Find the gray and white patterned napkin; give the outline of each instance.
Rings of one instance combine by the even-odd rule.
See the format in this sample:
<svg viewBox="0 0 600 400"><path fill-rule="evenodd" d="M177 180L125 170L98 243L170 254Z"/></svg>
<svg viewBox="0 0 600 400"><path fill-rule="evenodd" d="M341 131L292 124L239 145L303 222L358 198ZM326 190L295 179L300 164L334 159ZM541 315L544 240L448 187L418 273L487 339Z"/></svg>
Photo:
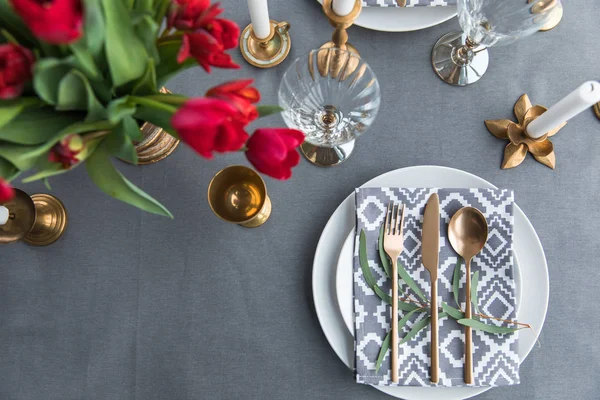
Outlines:
<svg viewBox="0 0 600 400"><path fill-rule="evenodd" d="M423 216L426 203L432 193L437 192L440 199L441 226L440 233L440 256L438 286L438 305L443 301L456 308L452 288L453 271L458 258L447 239L447 225L454 213L464 206L474 206L484 213L489 225L488 240L482 252L472 260L472 274L479 270L478 305L483 314L515 321L516 309L515 285L513 273L513 192L505 189L457 189L361 188L356 190L357 235L355 243L354 262L355 373L357 382L372 385L396 385L391 382L389 349L377 374L375 368L377 357L385 336L390 328L391 306L381 301L366 284L358 260L358 237L363 229L367 239L367 254L372 273L378 285L391 294L391 285L380 264L377 251L378 231L384 220L387 204L392 201L405 204L404 250L400 257L401 262L426 296L430 295L430 279L428 271L421 265L421 237ZM496 335L473 330L474 386L514 385L519 383L518 332L507 335ZM438 386L464 386L463 371L464 333L461 325L447 316L439 321L440 377ZM426 327L399 348L400 386L432 386L429 380L430 328ZM415 314L400 333L402 338L416 322L424 318L424 314ZM464 267L463 263L459 300L464 310ZM485 323L501 323L487 319Z"/></svg>
<svg viewBox="0 0 600 400"><path fill-rule="evenodd" d="M427 6L454 6L457 4L457 0L407 0L406 7ZM363 7L398 7L398 4L396 0L362 0Z"/></svg>

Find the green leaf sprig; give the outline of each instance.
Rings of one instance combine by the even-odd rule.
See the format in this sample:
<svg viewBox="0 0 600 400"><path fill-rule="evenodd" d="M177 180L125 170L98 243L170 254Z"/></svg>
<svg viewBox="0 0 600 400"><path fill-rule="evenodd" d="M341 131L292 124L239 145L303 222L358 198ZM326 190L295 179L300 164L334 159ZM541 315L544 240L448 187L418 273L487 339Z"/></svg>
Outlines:
<svg viewBox="0 0 600 400"><path fill-rule="evenodd" d="M446 302L442 302L438 316L439 320L448 317L452 318L462 325L491 334L509 334L525 328L532 329L529 324L506 320L486 315L480 313L477 296L479 277L479 270L472 275L471 296L475 312L472 319L465 319L459 300L459 286L461 275L461 261L459 257L454 269L452 286L454 299L458 308L451 307ZM414 299L411 295L402 290L402 296L399 300L398 307L406 313L398 322L398 328L401 332L414 315L420 316L401 340L399 344L404 344L413 338L430 323L431 316L430 302L400 262L398 262L398 277L393 277L404 283L418 299ZM365 231L361 230L359 237L359 262L365 283L384 303L391 304L392 299L390 295L379 286L371 271L367 256L367 244ZM379 231L378 246L379 260L386 276L392 280L390 262L383 248L383 227ZM376 363L376 372L377 374L389 349L391 330L386 335L381 346ZM493 319L512 326L499 326L484 323L480 319Z"/></svg>

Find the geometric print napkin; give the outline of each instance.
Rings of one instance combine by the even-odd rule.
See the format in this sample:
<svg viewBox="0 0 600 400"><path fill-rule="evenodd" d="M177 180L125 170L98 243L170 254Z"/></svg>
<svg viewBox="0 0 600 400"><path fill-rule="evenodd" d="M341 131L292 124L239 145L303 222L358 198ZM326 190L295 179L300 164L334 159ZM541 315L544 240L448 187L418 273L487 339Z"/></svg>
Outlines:
<svg viewBox="0 0 600 400"><path fill-rule="evenodd" d="M377 248L379 230L384 220L387 203L405 204L404 233L404 250L399 260L426 297L430 297L430 279L428 271L421 265L421 238L424 208L431 194L437 191L440 201L440 248L438 278L438 306L442 301L457 309L452 289L453 272L458 259L447 238L447 225L454 213L464 206L476 206L485 216L489 227L487 243L482 251L472 260L471 273L479 271L478 306L481 313L507 320L516 320L516 307L513 254L513 191L505 189L442 189L420 188L358 188L356 192L356 233L353 274L354 288L355 356L355 373L357 382L371 385L400 386L465 386L463 373L464 335L463 327L447 316L439 321L439 384L432 385L430 381L430 325L426 327L410 340L399 346L399 384L391 383L391 349L387 353L377 374L375 366L382 343L390 328L391 306L381 300L366 283L360 267L358 253L360 232L364 230L367 241L367 256L372 275L381 289L391 295L391 285L380 263ZM497 386L519 384L518 331L507 335L492 334L472 329L474 386ZM415 313L399 333L401 340L414 324L425 318L427 313ZM465 303L465 288L464 262L462 262L459 299L463 310ZM411 290L400 280L402 290L408 294ZM497 321L486 318L485 323L503 325ZM405 311L399 310L401 319Z"/></svg>
<svg viewBox="0 0 600 400"><path fill-rule="evenodd" d="M406 7L425 6L454 6L457 4L457 0L408 0L406 3ZM362 2L364 7L398 7L397 0L363 0Z"/></svg>

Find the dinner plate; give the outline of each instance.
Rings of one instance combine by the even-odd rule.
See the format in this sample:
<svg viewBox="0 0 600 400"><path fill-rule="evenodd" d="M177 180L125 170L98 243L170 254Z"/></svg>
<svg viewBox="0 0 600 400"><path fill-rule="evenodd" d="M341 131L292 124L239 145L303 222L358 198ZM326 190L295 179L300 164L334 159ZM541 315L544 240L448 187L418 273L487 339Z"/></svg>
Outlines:
<svg viewBox="0 0 600 400"><path fill-rule="evenodd" d="M457 6L436 6L434 7L363 7L361 12L354 24L367 29L390 32L405 32L418 30L428 28L437 25L450 19L457 14ZM318 0L321 5L323 0Z"/></svg>
<svg viewBox="0 0 600 400"><path fill-rule="evenodd" d="M331 216L322 233L315 253L312 282L315 307L320 324L326 337L336 354L350 369L354 366L354 340L347 328L339 309L336 293L336 272L337 260L344 242L355 225L355 206L354 193L351 193L340 205ZM547 264L541 243L533 227L521 209L515 204L514 213L515 222L514 239L514 250L519 256L522 298L518 313L519 319L531 325L534 330L524 329L519 332L519 355L522 363L533 347L544 323L547 310L549 289ZM472 174L457 169L435 166L418 166L395 170L379 176L365 183L362 187L445 187L468 188L496 188L494 185ZM375 388L392 396L409 400L413 399L426 400L457 400L471 397L490 389L489 387L392 387L374 386Z"/></svg>
<svg viewBox="0 0 600 400"><path fill-rule="evenodd" d="M353 266L354 260L353 255L355 236L356 236L354 227L344 242L338 259L336 273L336 295L339 308L345 324L349 332L354 336L353 300L354 302L353 289ZM516 252L513 251L514 268L515 274L514 276L516 289L515 298L515 307L518 320L519 316L518 312L521 299L521 276Z"/></svg>

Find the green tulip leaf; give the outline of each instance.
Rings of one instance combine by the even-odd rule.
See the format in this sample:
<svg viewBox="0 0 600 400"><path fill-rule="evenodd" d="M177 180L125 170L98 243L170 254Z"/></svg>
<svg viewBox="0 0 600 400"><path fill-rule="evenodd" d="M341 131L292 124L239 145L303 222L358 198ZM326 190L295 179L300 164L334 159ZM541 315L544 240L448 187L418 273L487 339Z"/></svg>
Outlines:
<svg viewBox="0 0 600 400"><path fill-rule="evenodd" d="M62 174L71 170L77 167L91 155L103 138L97 138L86 143L84 148L75 156L80 161L70 168L66 169L59 163L49 161L47 158L41 159L36 168L38 172L22 180L23 183L29 183L40 180L45 180L45 183L49 183L46 180L50 177Z"/></svg>
<svg viewBox="0 0 600 400"><path fill-rule="evenodd" d="M453 291L454 299L456 303L457 306L460 307L459 296L460 272L461 274L461 260L462 259L458 258L454 269L453 276Z"/></svg>
<svg viewBox="0 0 600 400"><path fill-rule="evenodd" d="M53 58L46 58L37 61L34 67L33 85L36 92L41 99L47 103L54 105L57 103L59 88L59 84L65 75L66 75L70 72L72 68L66 60L60 60Z"/></svg>
<svg viewBox="0 0 600 400"><path fill-rule="evenodd" d="M7 160L0 158L0 177L8 181L10 181L14 179L20 172L12 163Z"/></svg>
<svg viewBox="0 0 600 400"><path fill-rule="evenodd" d="M180 64L177 60L177 56L182 44L181 38L169 38L169 40L158 42L157 46L160 62L156 67L157 87L161 87L165 85L170 78L185 69L196 66L198 65L195 59L189 58Z"/></svg>
<svg viewBox="0 0 600 400"><path fill-rule="evenodd" d="M71 134L79 134L85 132L90 132L111 129L115 126L108 121L104 121L88 122L75 122L64 129L55 133L48 141L40 145L27 145L29 146L8 144L0 146L0 156L11 162L16 167L20 170L24 171L33 168L43 157L47 157L47 154L54 145L65 137Z"/></svg>
<svg viewBox="0 0 600 400"><path fill-rule="evenodd" d="M180 106L191 99L187 96L177 94L167 93L155 93L157 94L149 95L145 96L146 99L153 100L162 103L176 106Z"/></svg>
<svg viewBox="0 0 600 400"><path fill-rule="evenodd" d="M154 20L152 15L148 12L143 12L141 13L135 13L132 17L132 24L137 35L143 44L147 52L155 63L159 63L160 60L156 44L156 40L159 27L159 24Z"/></svg>
<svg viewBox="0 0 600 400"><path fill-rule="evenodd" d="M27 109L22 112L7 125L0 128L0 139L12 143L24 145L35 145L44 143L51 138L58 132L81 119L81 115L77 113L59 113L46 106L45 108ZM0 116L2 113L2 108L0 108Z"/></svg>
<svg viewBox="0 0 600 400"><path fill-rule="evenodd" d="M0 0L0 25L11 33L17 40L20 44L29 48L35 48L38 42L31 33L20 17L16 14L7 0Z"/></svg>
<svg viewBox="0 0 600 400"><path fill-rule="evenodd" d="M130 135L138 136L140 131L137 123L133 117L129 116L123 118L113 131L113 133L107 136L105 140L107 149L109 153L119 158L132 164L137 165L138 159L137 154Z"/></svg>
<svg viewBox="0 0 600 400"><path fill-rule="evenodd" d="M84 27L84 37L76 43L85 43L86 47L101 71L105 65L105 62L103 50L103 46L105 37L105 26L104 17L101 6L100 0L84 0Z"/></svg>
<svg viewBox="0 0 600 400"><path fill-rule="evenodd" d="M106 28L105 31L105 50L113 85L117 87L139 78L144 74L148 58L148 54L143 43L136 34L130 17L130 13L125 4L120 1L108 0L102 0L102 4L104 11Z"/></svg>
<svg viewBox="0 0 600 400"><path fill-rule="evenodd" d="M1 128L10 122L20 114L24 107L23 103L18 100L4 100L0 102L0 128Z"/></svg>
<svg viewBox="0 0 600 400"><path fill-rule="evenodd" d="M146 70L142 76L135 84L132 90L132 94L137 95L148 95L157 92L156 82L155 61L149 58Z"/></svg>
<svg viewBox="0 0 600 400"><path fill-rule="evenodd" d="M173 218L172 214L162 205L157 201L125 178L120 172L116 170L110 160L110 154L104 142L98 146L98 147L86 161L86 167L89 175L93 182L103 191L107 194L117 199L134 206L142 210L159 215L166 216Z"/></svg>
<svg viewBox="0 0 600 400"><path fill-rule="evenodd" d="M175 130L171 124L171 119L177 108L171 105L166 104L151 100L146 97L135 97L131 96L130 98L139 105L136 110L134 117L140 120L145 121L162 128L176 138L179 138Z"/></svg>
<svg viewBox="0 0 600 400"><path fill-rule="evenodd" d="M471 327L471 328L485 332L495 334L509 334L524 328L512 328L492 325L486 324L478 320L470 319L459 319L457 322L462 325Z"/></svg>
<svg viewBox="0 0 600 400"><path fill-rule="evenodd" d="M282 112L284 109L278 106L270 105L265 105L261 106L257 106L256 108L258 112L258 114L260 118L265 117L269 115Z"/></svg>
<svg viewBox="0 0 600 400"><path fill-rule="evenodd" d="M106 118L106 111L96 97L92 88L84 74L77 70L71 70L61 81L59 88L56 109L61 111L68 110L88 110L85 122L93 122Z"/></svg>
<svg viewBox="0 0 600 400"><path fill-rule="evenodd" d="M75 43L70 45L70 48L74 55L73 64L76 68L80 70L91 80L98 81L102 79L102 76L89 49L87 45L83 40L80 40Z"/></svg>

